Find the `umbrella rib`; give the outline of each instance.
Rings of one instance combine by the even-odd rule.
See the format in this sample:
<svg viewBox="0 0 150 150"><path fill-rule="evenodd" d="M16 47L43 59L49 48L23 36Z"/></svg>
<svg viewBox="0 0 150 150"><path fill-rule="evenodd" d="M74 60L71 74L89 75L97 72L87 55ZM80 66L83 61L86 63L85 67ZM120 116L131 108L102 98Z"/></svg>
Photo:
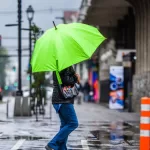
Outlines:
<svg viewBox="0 0 150 150"><path fill-rule="evenodd" d="M65 32L65 35L66 33L68 37L69 36L81 49L83 49L83 51L86 57L87 55L88 59L89 57L85 52L83 48L80 46L82 45L79 45L75 39L69 34L67 33L69 32ZM63 33L62 30L61 32Z"/></svg>

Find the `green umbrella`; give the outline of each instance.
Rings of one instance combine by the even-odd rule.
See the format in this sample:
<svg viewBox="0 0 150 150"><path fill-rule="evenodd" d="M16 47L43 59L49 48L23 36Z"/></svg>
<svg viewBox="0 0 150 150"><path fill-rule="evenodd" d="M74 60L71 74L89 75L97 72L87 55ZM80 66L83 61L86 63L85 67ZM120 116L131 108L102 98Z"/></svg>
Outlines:
<svg viewBox="0 0 150 150"><path fill-rule="evenodd" d="M105 37L99 32L97 28L85 24L77 23L72 23L70 24L61 24L56 27L56 26L53 28L48 30L37 40L34 51L32 57L31 63L32 67L32 72L53 71L54 71L58 72L74 64L76 64L80 62L90 58L94 52L98 47L105 39Z"/></svg>

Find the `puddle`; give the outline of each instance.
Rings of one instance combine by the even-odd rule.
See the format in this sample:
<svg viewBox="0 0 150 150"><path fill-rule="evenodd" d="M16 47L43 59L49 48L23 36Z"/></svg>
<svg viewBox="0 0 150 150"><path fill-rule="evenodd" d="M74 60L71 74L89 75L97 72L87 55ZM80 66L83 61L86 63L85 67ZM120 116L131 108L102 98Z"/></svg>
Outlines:
<svg viewBox="0 0 150 150"><path fill-rule="evenodd" d="M108 125L109 124L106 124L99 126L99 130L94 130L89 132L94 136L88 137L88 144L91 145L89 144L99 145L99 147L100 149L102 144L104 148L106 146L110 147L116 145L117 147L136 146L138 147L139 145L139 130L138 128L131 125L130 124L119 121L117 122L113 122ZM114 149L115 150L113 147L112 150ZM119 149L122 150L124 149Z"/></svg>

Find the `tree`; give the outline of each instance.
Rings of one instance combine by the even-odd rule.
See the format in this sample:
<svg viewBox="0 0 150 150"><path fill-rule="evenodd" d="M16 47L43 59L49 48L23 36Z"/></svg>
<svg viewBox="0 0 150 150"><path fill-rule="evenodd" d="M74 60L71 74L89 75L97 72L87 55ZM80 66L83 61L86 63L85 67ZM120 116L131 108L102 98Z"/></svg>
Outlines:
<svg viewBox="0 0 150 150"><path fill-rule="evenodd" d="M44 31L39 27L35 24L33 23L31 27L33 37L32 38L32 39L34 42L35 45L37 39L42 35Z"/></svg>
<svg viewBox="0 0 150 150"><path fill-rule="evenodd" d="M4 56L8 55L8 54L7 50L3 47L0 47L0 87L4 88L5 84L6 75L5 70L6 66L9 62L9 61L8 57L4 57L1 55L6 55Z"/></svg>
<svg viewBox="0 0 150 150"><path fill-rule="evenodd" d="M41 87L45 86L46 84L45 85L46 81L45 76L45 72L40 72L36 73L33 73L34 82L32 84L32 88L34 88L35 94L36 97L40 97L40 100L44 95L44 97L46 96L45 93L45 91L40 89L42 88ZM32 34L32 39L35 45L37 39L43 34L43 31L40 29L42 28L40 28L34 24L31 26ZM29 74L31 71L31 66L28 71ZM42 93L43 93L45 94L42 94L41 93L42 90Z"/></svg>

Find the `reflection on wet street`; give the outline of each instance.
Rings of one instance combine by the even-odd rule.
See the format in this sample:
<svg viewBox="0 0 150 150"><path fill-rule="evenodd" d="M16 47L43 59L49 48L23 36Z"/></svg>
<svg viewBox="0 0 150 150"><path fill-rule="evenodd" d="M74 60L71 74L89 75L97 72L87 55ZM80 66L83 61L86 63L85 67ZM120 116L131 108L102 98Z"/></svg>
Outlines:
<svg viewBox="0 0 150 150"><path fill-rule="evenodd" d="M68 149L71 150L137 150L139 146L139 127L137 126L138 122L120 122L122 121L114 122L104 122L94 121L96 122L91 121L89 122L83 121L82 123L81 121L79 128L72 134L71 135L68 142ZM5 131L0 133L0 149L5 148L4 150L10 150L16 143L21 141L21 143L23 139L23 143L19 150L44 150L44 148L43 148L49 140L50 139L54 136L56 132L59 127L57 121L49 122L51 121L45 122L37 122L31 121L27 127L27 123L26 121L18 120L14 125L11 121L7 123L7 128L8 126L16 129L11 133L6 130ZM4 123L0 123L2 128L0 129L5 129Z"/></svg>
<svg viewBox="0 0 150 150"><path fill-rule="evenodd" d="M121 122L113 122L109 124L105 124L101 126L100 130L95 130L91 131L91 135L92 133L93 137L88 137L88 139L91 139L91 140L90 144L96 145L93 147L97 147L97 149L106 149L117 150L134 149L138 149L139 141L139 137L138 132L139 134L139 129L127 123ZM93 139L96 139L96 141L92 140ZM91 147L92 150L92 147L90 146L88 147Z"/></svg>

